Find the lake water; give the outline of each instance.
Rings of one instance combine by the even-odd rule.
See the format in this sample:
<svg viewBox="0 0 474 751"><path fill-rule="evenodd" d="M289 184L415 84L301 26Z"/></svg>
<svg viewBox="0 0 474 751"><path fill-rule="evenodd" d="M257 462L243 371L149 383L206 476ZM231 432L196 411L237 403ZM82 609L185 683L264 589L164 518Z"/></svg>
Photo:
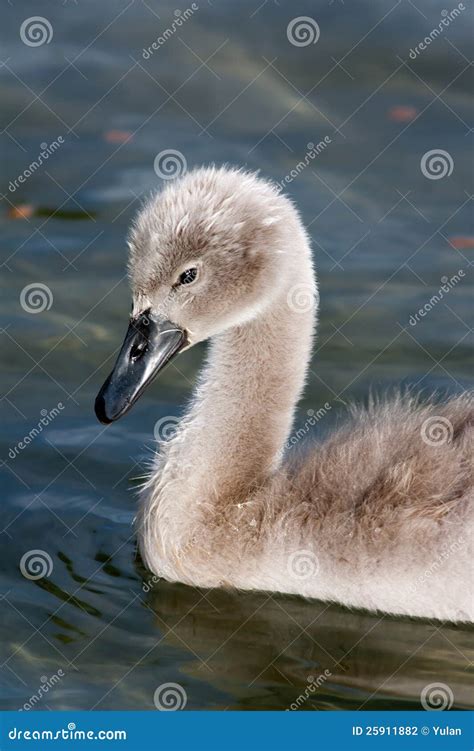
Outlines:
<svg viewBox="0 0 474 751"><path fill-rule="evenodd" d="M134 490L154 445L154 425L159 418L179 416L203 358L203 346L185 353L144 396L124 421L106 428L96 422L92 405L125 332L130 302L125 276L127 227L143 196L162 184L153 167L160 151L179 150L190 167L208 162L243 164L279 181L289 176L286 189L298 204L312 236L321 289L320 327L308 384L296 421L328 402L332 408L313 431L322 436L344 412L344 402L401 384L451 394L472 386L472 214L470 42L468 11L451 21L422 53L410 52L443 18L441 2L288 3L209 1L181 18L172 2L68 0L62 3L30 2L4 4L0 77L2 105L1 308L2 345L0 457L2 461L1 673L0 700L2 708L19 709L47 683L36 709L154 709L154 690L166 682L177 683L186 691L188 709L286 709L307 691L300 709L418 709L422 690L434 682L448 686L455 709L472 706L472 628L368 614L291 597L245 592L204 591L160 581L151 587L138 559L132 527L135 505ZM287 26L296 15L316 18L320 35L316 43L298 47L287 39ZM22 42L21 25L31 16L46 16L53 36L43 44ZM49 575L34 580L21 575L21 558L32 549L45 552ZM420 321L409 321L460 269L464 275ZM420 164L425 153L442 149L444 177L423 174ZM44 164L22 181L16 180L45 146L62 139ZM326 139L326 145L293 180L291 172L313 144ZM19 444L43 418L47 424L23 449ZM40 284L39 312L24 288ZM167 28L172 32L150 53L144 52Z"/></svg>

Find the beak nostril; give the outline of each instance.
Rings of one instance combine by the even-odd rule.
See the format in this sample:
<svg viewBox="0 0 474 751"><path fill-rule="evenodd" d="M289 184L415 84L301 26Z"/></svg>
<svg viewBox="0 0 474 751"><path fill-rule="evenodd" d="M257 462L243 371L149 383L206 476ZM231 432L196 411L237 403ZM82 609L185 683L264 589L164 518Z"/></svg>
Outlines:
<svg viewBox="0 0 474 751"><path fill-rule="evenodd" d="M143 355L147 348L147 341L143 340L137 344L133 345L130 352L130 360L134 361L138 359Z"/></svg>
<svg viewBox="0 0 474 751"><path fill-rule="evenodd" d="M98 418L104 424L117 420L127 413L146 387L163 367L183 348L187 340L185 331L167 319L159 317L154 318L150 315L142 316L130 320L121 350L118 355L114 368L98 394L95 405L95 411Z"/></svg>

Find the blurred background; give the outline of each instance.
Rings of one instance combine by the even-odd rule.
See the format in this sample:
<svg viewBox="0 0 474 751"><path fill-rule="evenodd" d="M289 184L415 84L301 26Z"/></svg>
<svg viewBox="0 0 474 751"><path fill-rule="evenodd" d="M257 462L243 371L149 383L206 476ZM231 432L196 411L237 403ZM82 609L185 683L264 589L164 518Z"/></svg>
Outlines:
<svg viewBox="0 0 474 751"><path fill-rule="evenodd" d="M95 421L92 402L112 364L126 328L131 303L125 276L127 227L144 197L187 169L211 162L245 166L279 182L298 205L312 238L321 291L320 323L308 386L296 420L303 424L308 410L330 405L312 431L315 439L325 434L344 413L346 402L402 385L446 395L472 386L472 162L472 3L449 5L433 0L407 0L294 2L206 0L186 5L150 0L49 0L10 2L3 5L0 76L1 112L1 425L2 521L0 705L12 709L155 709L155 690L167 683L179 684L188 709L287 709L297 702L300 709L419 709L422 689L436 682L448 686L455 709L471 705L472 633L461 627L358 613L292 598L249 593L208 592L151 580L137 558L132 526L136 486L154 447L157 420L178 419L202 360L204 346L185 353L142 398L124 422L104 428Z"/></svg>

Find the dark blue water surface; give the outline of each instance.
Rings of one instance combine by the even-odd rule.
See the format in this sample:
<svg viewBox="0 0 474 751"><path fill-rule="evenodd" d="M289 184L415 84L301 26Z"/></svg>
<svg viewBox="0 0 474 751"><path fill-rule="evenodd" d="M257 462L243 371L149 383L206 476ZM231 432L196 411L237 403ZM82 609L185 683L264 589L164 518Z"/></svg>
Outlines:
<svg viewBox="0 0 474 751"><path fill-rule="evenodd" d="M54 676L60 676L34 705L42 709L154 709L154 689L169 681L185 689L188 708L286 709L306 690L312 675L331 674L301 702L301 709L419 708L422 689L433 682L448 686L457 709L472 705L469 688L473 657L472 634L466 627L365 614L296 598L253 593L206 592L165 582L143 587L148 575L137 560L132 526L135 488L154 443L154 425L160 417L179 415L202 360L203 346L184 354L143 397L124 422L105 428L95 421L92 404L124 334L130 303L125 273L127 227L143 196L163 184L153 168L156 154L169 149L180 151L189 167L212 162L245 165L281 182L305 157L309 144L326 140L326 147L286 185L311 233L321 292L320 328L308 385L297 419L329 402L332 408L313 431L323 435L344 410L344 402L402 383L449 394L471 387L472 180L471 10L462 11L418 54L414 49L453 8L435 0L319 3L204 0L192 12L168 1L43 1L2 4L1 128L1 355L2 565L0 578L2 663L0 697L3 708L19 709ZM291 44L286 33L289 22L304 15L318 22L319 40L304 46ZM35 580L21 575L23 554L38 549L49 556L49 575ZM48 42L25 44L22 23L41 15ZM430 150L442 150L442 177L424 174L420 162ZM60 147L22 182L18 180L43 147L61 138ZM418 321L411 319L456 273L461 280ZM40 312L25 298L25 287L40 284ZM169 28L173 30L152 54L142 53Z"/></svg>

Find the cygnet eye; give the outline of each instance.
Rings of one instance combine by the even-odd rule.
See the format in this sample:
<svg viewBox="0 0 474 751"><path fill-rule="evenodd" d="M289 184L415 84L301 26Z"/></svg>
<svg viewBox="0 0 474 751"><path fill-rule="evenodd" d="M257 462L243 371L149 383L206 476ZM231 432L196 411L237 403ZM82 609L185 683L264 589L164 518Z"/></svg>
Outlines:
<svg viewBox="0 0 474 751"><path fill-rule="evenodd" d="M189 284L193 283L196 279L198 275L198 270L195 266L182 272L179 277L178 284L182 285Z"/></svg>

